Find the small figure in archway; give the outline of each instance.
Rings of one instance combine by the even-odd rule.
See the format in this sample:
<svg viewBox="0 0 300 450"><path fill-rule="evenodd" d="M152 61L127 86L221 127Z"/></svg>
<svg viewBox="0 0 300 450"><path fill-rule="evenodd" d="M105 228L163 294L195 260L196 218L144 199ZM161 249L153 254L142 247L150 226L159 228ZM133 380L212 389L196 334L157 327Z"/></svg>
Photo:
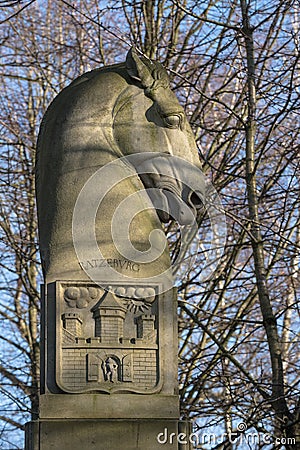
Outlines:
<svg viewBox="0 0 300 450"><path fill-rule="evenodd" d="M114 382L118 381L118 365L116 361L112 358L110 357L106 359L105 364L105 372L107 381Z"/></svg>

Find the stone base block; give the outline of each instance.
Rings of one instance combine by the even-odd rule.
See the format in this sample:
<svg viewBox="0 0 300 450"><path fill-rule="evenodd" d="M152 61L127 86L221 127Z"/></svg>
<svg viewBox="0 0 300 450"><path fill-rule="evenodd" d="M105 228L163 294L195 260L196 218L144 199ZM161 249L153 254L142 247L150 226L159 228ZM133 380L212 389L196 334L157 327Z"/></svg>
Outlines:
<svg viewBox="0 0 300 450"><path fill-rule="evenodd" d="M122 394L108 395L86 394L73 395L59 394L48 395L40 395L40 404L39 419L44 421L51 420L77 420L86 419L93 420L97 419L102 420L118 419L127 420L133 420L137 419L146 420L162 419L175 420L179 420L179 399L178 395L152 395Z"/></svg>
<svg viewBox="0 0 300 450"><path fill-rule="evenodd" d="M189 450L193 448L189 442L190 428L188 422L181 422L173 420L100 420L58 420L44 421L40 420L35 422L29 422L26 426L26 437L25 450L113 450Z"/></svg>

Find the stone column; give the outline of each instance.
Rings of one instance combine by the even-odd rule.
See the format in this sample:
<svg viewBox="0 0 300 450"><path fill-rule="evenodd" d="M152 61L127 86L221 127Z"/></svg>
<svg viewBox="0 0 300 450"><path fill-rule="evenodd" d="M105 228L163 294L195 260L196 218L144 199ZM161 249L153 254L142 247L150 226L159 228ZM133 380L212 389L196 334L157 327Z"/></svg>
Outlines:
<svg viewBox="0 0 300 450"><path fill-rule="evenodd" d="M167 74L162 65L139 56L135 49L130 49L123 63L92 71L80 77L60 92L46 112L40 130L37 149L36 184L40 248L45 284L42 298L41 335L41 378L39 419L26 425L26 450L124 450L187 449L191 446L183 436L187 431L181 429L177 376L177 302L169 251L161 223L176 219L180 225L197 228L194 220L206 190L205 180L199 169L197 146L183 110L170 87ZM191 229L184 244L191 239Z"/></svg>
<svg viewBox="0 0 300 450"><path fill-rule="evenodd" d="M179 420L179 402L177 384L177 330L175 292L169 291L159 295L156 285L127 286L110 283L110 291L106 292L96 284L86 281L61 281L48 283L43 297L42 320L42 342L40 411L38 421L27 424L25 450L48 450L52 449L77 450L87 449L108 450L121 450L189 449L189 425ZM151 303L140 296L143 291L153 293ZM127 292L132 295L139 288L139 300L125 296ZM56 323L55 329L51 323Z"/></svg>

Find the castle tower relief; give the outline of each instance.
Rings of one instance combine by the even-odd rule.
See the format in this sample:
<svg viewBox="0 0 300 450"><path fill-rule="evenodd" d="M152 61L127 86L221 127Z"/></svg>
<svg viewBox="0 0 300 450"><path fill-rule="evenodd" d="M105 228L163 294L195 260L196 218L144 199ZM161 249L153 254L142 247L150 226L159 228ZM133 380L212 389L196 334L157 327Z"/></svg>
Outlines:
<svg viewBox="0 0 300 450"><path fill-rule="evenodd" d="M50 346L48 355L51 359L55 357L56 363L55 379L56 385L55 391L68 393L103 392L155 392L161 389L162 379L160 371L160 349L158 316L159 312L159 306L155 292L155 286L134 288L129 286L125 289L117 285L111 287L112 291L106 291L87 282L59 282L55 284L56 295L55 315L60 318L60 325L57 329L57 345L53 355ZM125 295L135 293L138 288L140 297L138 301ZM45 377L46 384L50 374L46 372ZM149 296L144 298L140 296L144 293Z"/></svg>
<svg viewBox="0 0 300 450"><path fill-rule="evenodd" d="M95 321L95 335L100 337L102 343L119 343L123 337L124 331L124 323L126 312L126 307L122 306L111 292L106 292L103 296L99 303L93 309L93 317Z"/></svg>

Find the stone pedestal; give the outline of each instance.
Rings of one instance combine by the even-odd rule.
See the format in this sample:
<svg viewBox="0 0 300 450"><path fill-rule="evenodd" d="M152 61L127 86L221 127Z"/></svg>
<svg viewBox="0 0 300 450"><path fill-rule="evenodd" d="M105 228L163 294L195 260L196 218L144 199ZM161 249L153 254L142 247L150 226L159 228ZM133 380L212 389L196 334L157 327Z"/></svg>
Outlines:
<svg viewBox="0 0 300 450"><path fill-rule="evenodd" d="M169 420L105 420L99 421L91 420L67 421L69 420L59 421L58 420L33 422L27 425L27 440L26 450L56 450L60 449L67 450L107 450L111 449L116 450L159 450L163 449L170 450L187 450L191 448L188 437L189 433L185 422L178 422Z"/></svg>
<svg viewBox="0 0 300 450"><path fill-rule="evenodd" d="M107 282L107 290L103 289L104 282L97 284L87 281L64 281L49 282L43 295L42 320L41 382L40 408L38 421L27 424L25 450L44 450L57 449L72 450L95 449L99 450L136 449L150 450L163 448L168 449L189 449L187 424L179 421L179 400L177 388L177 339L176 296L172 290L159 295L162 290L156 285L121 285Z"/></svg>
<svg viewBox="0 0 300 450"><path fill-rule="evenodd" d="M197 231L196 216L204 201L207 188L200 167L196 143L181 106L170 88L167 74L161 64L139 56L135 49L130 49L125 62L89 72L75 80L56 97L46 112L40 129L37 148L36 179L40 251L46 286L42 301L41 387L39 420L28 425L26 436L26 450L71 449L89 450L93 448L109 450L128 449L189 448L181 430L177 382L177 331L176 296L172 290L174 269L185 261L186 247ZM180 223L182 244L173 268L161 222L167 222L172 218Z"/></svg>

